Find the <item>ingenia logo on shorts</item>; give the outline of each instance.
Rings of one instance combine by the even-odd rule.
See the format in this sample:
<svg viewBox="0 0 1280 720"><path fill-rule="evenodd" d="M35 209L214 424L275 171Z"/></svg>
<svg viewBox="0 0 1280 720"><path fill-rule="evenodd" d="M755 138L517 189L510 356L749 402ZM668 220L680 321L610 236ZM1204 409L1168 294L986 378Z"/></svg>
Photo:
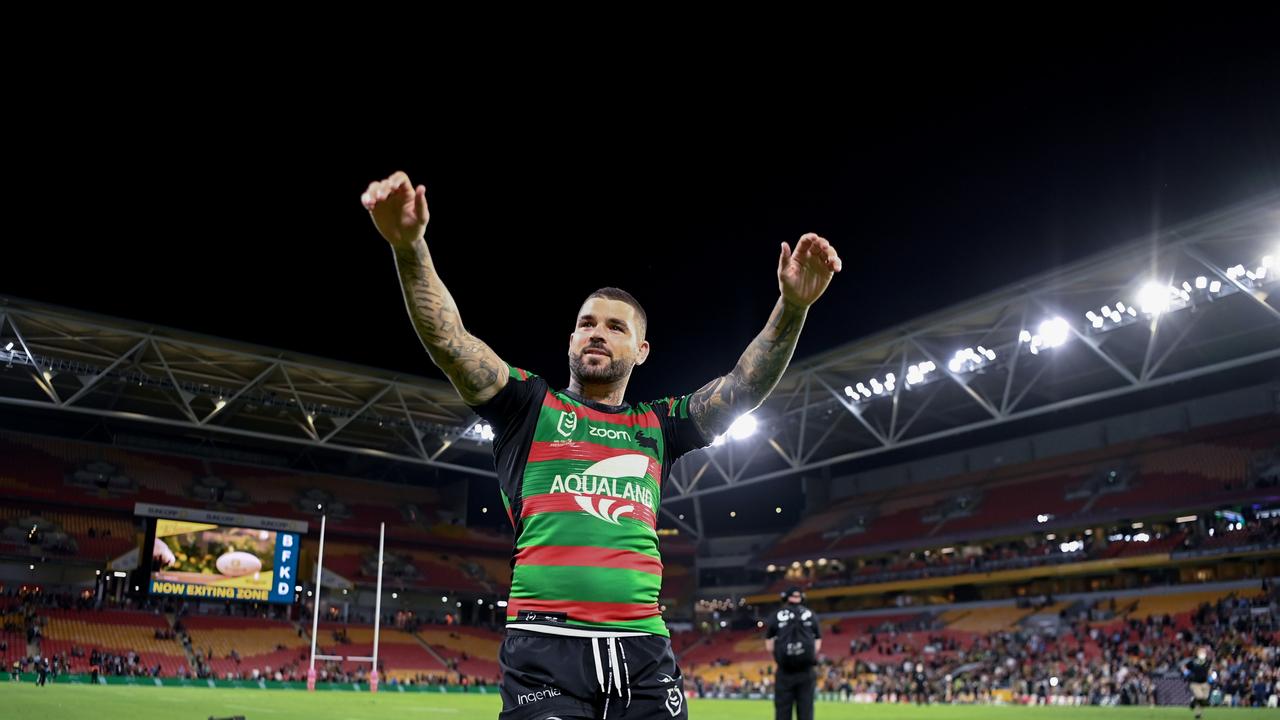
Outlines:
<svg viewBox="0 0 1280 720"><path fill-rule="evenodd" d="M552 687L546 689L517 695L518 704L522 705L534 703L553 697L560 696L562 691Z"/></svg>

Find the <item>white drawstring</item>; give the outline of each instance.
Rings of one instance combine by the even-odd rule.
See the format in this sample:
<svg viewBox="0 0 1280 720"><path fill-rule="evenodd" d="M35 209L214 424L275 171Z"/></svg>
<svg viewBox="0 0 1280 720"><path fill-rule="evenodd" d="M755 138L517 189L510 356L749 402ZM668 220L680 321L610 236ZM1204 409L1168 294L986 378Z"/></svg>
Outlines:
<svg viewBox="0 0 1280 720"><path fill-rule="evenodd" d="M625 653L625 648L620 638L617 643L622 656L622 660L626 687L627 698L626 707L629 707L631 700L631 691L629 677L629 667L627 664Z"/></svg>
<svg viewBox="0 0 1280 720"><path fill-rule="evenodd" d="M614 675L613 658L610 652L611 647L606 647L605 654L609 664L605 690L606 696L611 695L614 684Z"/></svg>
<svg viewBox="0 0 1280 720"><path fill-rule="evenodd" d="M602 718L607 718L610 701L615 688L620 699L623 695L625 685L626 708L630 706L631 694L629 675L629 667L626 662L625 649L620 640L610 637L603 639L607 640L606 655L609 666L608 671L607 682L601 658L600 649L596 642L599 638L590 638L597 678L601 691L606 695ZM619 667L619 652L621 652L621 674L617 671ZM617 682L613 679L617 676Z"/></svg>
<svg viewBox="0 0 1280 720"><path fill-rule="evenodd" d="M608 641L611 677L615 673L618 666L617 640L611 636ZM621 677L616 685L619 697L622 697Z"/></svg>
<svg viewBox="0 0 1280 720"><path fill-rule="evenodd" d="M614 638L607 638L607 654L609 665L608 679L605 692L606 696L606 701L604 706L602 719L607 719L609 704L614 686L615 686L614 679L615 675L616 657L614 651Z"/></svg>
<svg viewBox="0 0 1280 720"><path fill-rule="evenodd" d="M597 679L601 692L605 692L604 676L598 647L593 637L590 642L594 658L594 662Z"/></svg>

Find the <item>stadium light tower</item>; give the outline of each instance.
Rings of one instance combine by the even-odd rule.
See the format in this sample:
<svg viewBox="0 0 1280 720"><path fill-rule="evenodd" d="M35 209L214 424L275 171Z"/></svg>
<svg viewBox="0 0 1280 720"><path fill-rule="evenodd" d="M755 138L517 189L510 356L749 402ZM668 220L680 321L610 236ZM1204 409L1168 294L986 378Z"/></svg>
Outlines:
<svg viewBox="0 0 1280 720"><path fill-rule="evenodd" d="M1168 289L1156 282L1152 281L1144 284L1138 294L1138 302L1142 312L1149 315L1160 315L1169 309L1170 297Z"/></svg>
<svg viewBox="0 0 1280 720"><path fill-rule="evenodd" d="M1044 346L1051 348L1060 346L1067 342L1070 336L1070 327L1066 320L1060 317L1056 317L1045 321L1039 326L1040 335L1043 339Z"/></svg>
<svg viewBox="0 0 1280 720"><path fill-rule="evenodd" d="M739 440L743 440L753 435L758 430L758 421L749 413L741 416L735 420L727 431L714 438L711 444L712 447L718 447L724 444L728 439Z"/></svg>
<svg viewBox="0 0 1280 720"><path fill-rule="evenodd" d="M754 434L758 427L758 423L752 414L745 414L734 421L730 427L728 433L733 440L742 440L747 438Z"/></svg>

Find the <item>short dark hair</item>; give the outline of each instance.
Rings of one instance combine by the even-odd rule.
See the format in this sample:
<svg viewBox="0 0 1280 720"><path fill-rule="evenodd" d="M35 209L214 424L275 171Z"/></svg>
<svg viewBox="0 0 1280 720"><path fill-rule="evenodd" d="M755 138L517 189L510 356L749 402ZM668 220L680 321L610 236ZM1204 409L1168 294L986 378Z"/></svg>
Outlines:
<svg viewBox="0 0 1280 720"><path fill-rule="evenodd" d="M636 312L640 325L638 334L642 337L647 333L647 314L638 301L627 291L614 287L603 287L590 294L586 299L599 298L620 301L630 305Z"/></svg>

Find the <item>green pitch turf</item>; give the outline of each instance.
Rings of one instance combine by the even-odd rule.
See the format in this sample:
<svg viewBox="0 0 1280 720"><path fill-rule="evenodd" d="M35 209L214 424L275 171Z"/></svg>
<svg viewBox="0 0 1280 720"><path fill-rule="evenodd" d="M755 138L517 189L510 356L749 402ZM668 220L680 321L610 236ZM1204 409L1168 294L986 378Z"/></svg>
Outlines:
<svg viewBox="0 0 1280 720"><path fill-rule="evenodd" d="M117 686L52 685L41 688L28 683L14 684L0 679L0 718L19 720L191 720L242 715L248 720L403 720L494 719L501 704L497 696L382 693L376 694L335 691L314 692L283 690L133 687ZM850 705L818 702L816 712L817 720L1002 720L1021 718L1100 720L1190 720L1191 714L1187 708L1040 708L935 706L926 707ZM773 713L770 701L694 700L690 702L690 720L772 720ZM1280 717L1275 710L1208 709L1205 719Z"/></svg>

